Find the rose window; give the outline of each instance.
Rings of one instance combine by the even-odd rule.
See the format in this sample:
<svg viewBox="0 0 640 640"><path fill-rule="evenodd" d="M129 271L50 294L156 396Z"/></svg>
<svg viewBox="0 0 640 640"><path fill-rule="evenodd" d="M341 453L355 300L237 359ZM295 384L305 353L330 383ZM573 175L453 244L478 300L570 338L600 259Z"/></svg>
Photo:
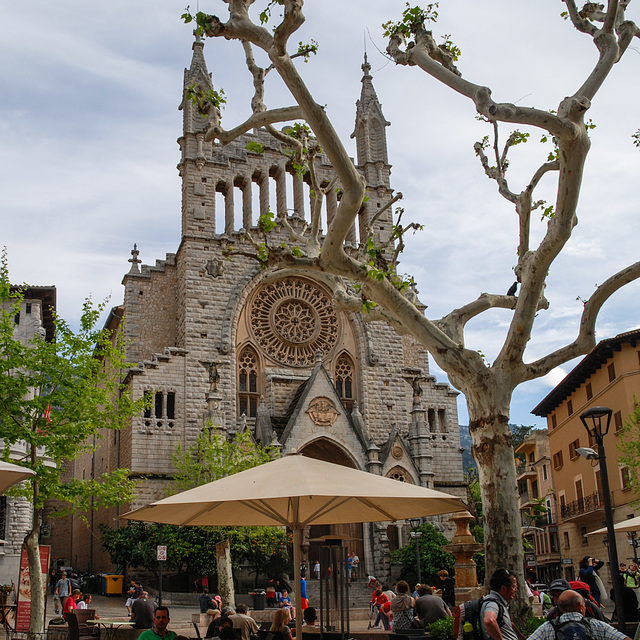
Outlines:
<svg viewBox="0 0 640 640"><path fill-rule="evenodd" d="M258 344L269 357L281 363L293 366L306 366L313 365L318 349L325 355L335 347L338 334L338 320L331 303L331 294L312 281L300 278L287 278L265 285L258 290L251 303L250 317L251 329Z"/></svg>

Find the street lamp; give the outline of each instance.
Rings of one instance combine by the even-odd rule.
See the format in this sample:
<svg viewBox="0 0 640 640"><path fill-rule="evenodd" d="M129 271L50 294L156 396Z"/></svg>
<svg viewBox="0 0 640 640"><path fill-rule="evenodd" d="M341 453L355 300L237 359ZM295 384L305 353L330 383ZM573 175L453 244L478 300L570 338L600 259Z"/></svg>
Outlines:
<svg viewBox="0 0 640 640"><path fill-rule="evenodd" d="M421 567L419 549L419 539L423 536L423 532L417 530L421 523L421 519L411 519L409 520L412 530L410 533L410 537L414 538L415 542L416 558L418 581L421 585Z"/></svg>
<svg viewBox="0 0 640 640"><path fill-rule="evenodd" d="M611 421L612 409L605 407L596 406L587 410L579 416L588 433L596 442L598 449L597 453L590 449L585 448L576 452L588 459L599 459L607 530L609 542L608 550L610 570L613 587L619 630L626 635L626 623L623 605L623 589L619 566L611 500L604 442L604 437L608 433Z"/></svg>

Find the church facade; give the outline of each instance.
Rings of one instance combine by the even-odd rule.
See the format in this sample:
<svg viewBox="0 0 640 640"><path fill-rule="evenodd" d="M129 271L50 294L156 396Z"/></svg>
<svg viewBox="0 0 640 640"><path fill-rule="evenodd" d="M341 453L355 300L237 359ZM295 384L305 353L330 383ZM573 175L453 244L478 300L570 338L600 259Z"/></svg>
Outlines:
<svg viewBox="0 0 640 640"><path fill-rule="evenodd" d="M107 435L92 458L76 462L75 474L98 474L120 465L142 479L132 508L164 496L173 474L171 454L178 444L186 448L207 427L229 435L248 428L259 442L280 446L283 455L297 452L377 474L465 496L455 390L430 375L426 348L410 336L400 336L384 322L366 322L361 313L334 311L332 283L314 274L264 270L247 254L252 248L245 238L245 229L257 236L257 217L271 210L289 223L278 227L275 242L286 242L292 234L304 232L313 198L305 178L297 175L281 143L264 130L256 130L225 146L203 140L208 123L188 100L182 100L183 124L178 168L182 181L182 237L177 251L151 266L142 263L135 246L124 281L124 303L113 310L106 325L125 334L129 361L139 364L127 374L135 397L148 394L152 407L122 432ZM358 168L366 178L369 198L348 241L355 247L360 233L392 197L385 130L389 123L385 120L365 61L354 133ZM334 532L351 538L365 570L388 576L389 549L406 542L406 526L384 524L313 529L311 537ZM77 525L66 553L74 566L105 569L95 535L85 536ZM212 87L201 40L195 39L191 64L185 71L183 96L189 86ZM393 231L390 209L377 217L374 232L384 242ZM324 205L323 224L329 224L336 210L339 194L331 190ZM317 166L321 182L328 185L334 176L327 156L321 156ZM94 529L99 519L112 525L120 512L114 508L107 514L92 516Z"/></svg>

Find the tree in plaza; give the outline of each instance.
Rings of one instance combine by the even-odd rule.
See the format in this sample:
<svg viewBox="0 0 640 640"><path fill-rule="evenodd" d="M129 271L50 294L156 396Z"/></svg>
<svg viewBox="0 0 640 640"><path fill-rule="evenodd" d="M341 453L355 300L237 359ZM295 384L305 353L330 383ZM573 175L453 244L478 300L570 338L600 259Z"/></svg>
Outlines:
<svg viewBox="0 0 640 640"><path fill-rule="evenodd" d="M292 536L280 527L185 527L164 525L162 536L163 543L168 547L167 569L185 575L187 588L193 579L205 575L218 574L215 544L229 538L232 565L237 568L243 561L253 566L256 576L256 586L260 574L277 575L289 569L288 547ZM180 444L172 455L175 474L167 493L173 494L190 489L268 462L279 455L279 447L265 446L255 442L249 430L244 430L229 437L212 425L208 425L185 450ZM157 566L154 549L160 542L158 526L132 522L125 527L113 528L102 525L102 547L110 554L112 562L121 567L144 567L156 574Z"/></svg>
<svg viewBox="0 0 640 640"><path fill-rule="evenodd" d="M426 523L415 529L423 534L418 540L418 553L420 560L421 578L425 584L437 585L437 575L440 570L445 569L452 573L455 563L455 557L450 553L443 551L442 546L449 544L447 538L441 533L437 531L433 525ZM411 585L417 584L418 578L416 560L416 551L415 542L412 538L408 544L392 553L392 562L402 563L401 577Z"/></svg>
<svg viewBox="0 0 640 640"><path fill-rule="evenodd" d="M190 590L194 581L202 576L213 576L217 574L216 543L226 539L230 540L232 563L236 568L245 561L256 570L256 582L259 574L279 574L291 568L287 550L292 538L284 529L276 527L182 527L174 525L162 525L162 543L168 547L166 566L167 572L174 575L178 588ZM158 563L156 557L156 546L161 543L159 525L139 522L130 522L125 526L113 528L104 524L100 526L102 548L109 553L111 562L119 568L143 568L151 571L157 580Z"/></svg>
<svg viewBox="0 0 640 640"><path fill-rule="evenodd" d="M55 338L50 342L39 334L26 344L14 336L16 314L20 312L21 290L11 287L5 249L0 262L0 430L3 459L8 460L12 452L25 451L24 456L16 462L35 471L37 475L12 490L12 495L25 497L33 506L32 523L23 543L27 553L31 582L31 607L30 634L42 633L44 620L44 586L40 570L39 535L42 511L46 501L57 500L59 515L73 513L81 517L92 508L120 504L131 500L134 483L127 478L127 469L118 469L95 480L83 480L67 476L67 465L80 454L90 450L104 429L119 429L144 407L142 402L134 402L118 373L128 367L124 360L124 345L108 332L98 328L97 321L106 304L95 305L89 300L85 300L78 330L74 332L62 318L55 316Z"/></svg>
<svg viewBox="0 0 640 640"><path fill-rule="evenodd" d="M466 399L483 500L487 574L502 565L519 571L523 561L512 436L508 426L512 393L520 384L540 377L595 346L595 321L602 306L618 289L640 277L640 261L608 277L586 301L573 341L532 361L525 363L525 351L532 334L536 317L549 307L544 294L548 274L566 246L577 223L577 208L589 145L587 112L609 74L640 32L626 14L630 0L608 0L605 6L589 2L579 9L574 0L563 0L569 24L595 44L594 64L580 87L551 110L494 101L490 88L464 78L457 65L460 52L448 37L439 45L428 27L437 20L437 5L431 4L424 9L409 6L398 21L384 24L389 56L398 64L410 66L472 102L480 118L487 122L492 134L474 145L485 174L496 183L499 194L514 206L518 221L516 287L506 295L486 293L440 318L428 318L416 305L411 280L398 276L397 265L407 231L416 229L416 224L401 224L401 209L391 238L377 238L373 223L383 212L367 213L365 183L332 125L321 98L316 98L296 67L294 58L315 52L315 45L290 44L304 20L302 0L269 0L260 4L255 21L249 14L255 0L227 0L223 16L185 13L186 22L196 21L199 31L209 37L241 42L254 89L251 117L229 130L223 129L216 115L222 99L215 91L194 88L192 98L213 120L204 140L227 143L255 127L264 127L288 147L294 168L310 180L313 202L311 222L304 233L294 233L283 211L276 217L262 216L256 233L248 231L243 246L229 250L253 256L265 267L311 271L333 282L335 307L342 310L365 311L365 320L385 320L401 332L408 332L422 342ZM524 188L514 188L507 175L511 148L527 141L529 133L515 129L501 145L498 139L499 126L505 123L538 131L553 148L546 150ZM496 308L510 315L502 348L492 364L481 353L464 346L467 323ZM269 108L265 102L265 79L273 71L282 79L294 102L289 106ZM322 239L320 221L321 203L327 189L339 189L340 199L336 213ZM329 157L337 178L330 185L320 185L314 172L320 150ZM359 245L355 250L346 241L361 212L366 213ZM541 182L555 181L556 195L552 204L536 198ZM270 241L278 227L287 227L294 242ZM273 125L298 119L305 120L282 132ZM541 215L546 228L535 227L535 215ZM521 612L529 607L524 595L517 605ZM261 67L257 54L267 59ZM392 208L397 196L386 205Z"/></svg>

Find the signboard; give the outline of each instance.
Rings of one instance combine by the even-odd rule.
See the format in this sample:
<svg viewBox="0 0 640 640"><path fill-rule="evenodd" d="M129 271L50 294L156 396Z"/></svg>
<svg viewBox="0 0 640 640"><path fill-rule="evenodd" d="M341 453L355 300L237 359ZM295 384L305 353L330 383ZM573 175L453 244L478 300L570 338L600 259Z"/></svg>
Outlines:
<svg viewBox="0 0 640 640"><path fill-rule="evenodd" d="M22 551L20 566L20 572L18 580L18 589L15 630L22 632L29 631L31 611L31 581L26 551L23 547ZM41 568L45 608L46 612L46 605L48 578L48 571L50 555L50 546L39 546L40 554Z"/></svg>
<svg viewBox="0 0 640 640"><path fill-rule="evenodd" d="M573 560L570 558L563 558L561 561L561 562L563 565L567 565L572 564Z"/></svg>
<svg viewBox="0 0 640 640"><path fill-rule="evenodd" d="M158 545L157 548L157 560L160 561L166 561L167 559L167 546L165 545Z"/></svg>

